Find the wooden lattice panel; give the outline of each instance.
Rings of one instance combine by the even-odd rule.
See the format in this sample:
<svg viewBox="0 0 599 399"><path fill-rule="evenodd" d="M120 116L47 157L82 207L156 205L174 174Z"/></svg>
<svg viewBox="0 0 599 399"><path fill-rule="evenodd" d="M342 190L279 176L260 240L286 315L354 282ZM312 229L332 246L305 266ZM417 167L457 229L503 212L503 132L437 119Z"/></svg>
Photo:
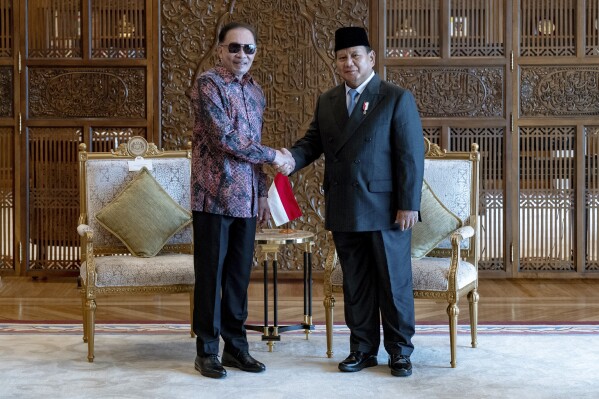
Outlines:
<svg viewBox="0 0 599 399"><path fill-rule="evenodd" d="M585 33L586 39L586 43L585 54L591 56L599 56L599 2L595 0L587 0L586 5L586 13L585 11L586 19L585 18L586 29Z"/></svg>
<svg viewBox="0 0 599 399"><path fill-rule="evenodd" d="M545 1L529 0L521 0L520 4L521 38L520 43L521 55L534 57L545 56L553 57L558 56L576 56L576 14L577 0L549 0Z"/></svg>
<svg viewBox="0 0 599 399"><path fill-rule="evenodd" d="M520 129L519 225L519 259L520 271L526 272L557 271L575 271L574 257L575 219L575 164L576 154L575 135L576 129L572 127L525 127Z"/></svg>
<svg viewBox="0 0 599 399"><path fill-rule="evenodd" d="M450 139L450 151L470 151L472 143L477 143L481 154L479 199L480 247L479 270L505 271L504 254L505 237L504 226L505 222L504 167L504 151L505 141L503 128L451 128Z"/></svg>
<svg viewBox="0 0 599 399"><path fill-rule="evenodd" d="M8 66L9 67L0 67L0 117L13 117L13 71L12 67Z"/></svg>
<svg viewBox="0 0 599 399"><path fill-rule="evenodd" d="M0 270L14 270L14 258L13 254L14 236L14 176L14 132L12 128L0 127Z"/></svg>
<svg viewBox="0 0 599 399"><path fill-rule="evenodd" d="M586 174L585 179L585 208L586 240L585 269L591 271L599 271L599 170L599 126L585 127L585 170Z"/></svg>
<svg viewBox="0 0 599 399"><path fill-rule="evenodd" d="M505 107L504 101L505 73L504 68L499 67L386 67L386 76L387 80L411 91L415 97L421 117L504 117Z"/></svg>
<svg viewBox="0 0 599 399"><path fill-rule="evenodd" d="M146 68L126 68L29 68L29 117L34 118L59 117L66 118L100 117L137 119L146 117Z"/></svg>
<svg viewBox="0 0 599 399"><path fill-rule="evenodd" d="M454 57L464 56L469 57L505 56L505 7L507 2L500 0L489 0L485 1L471 0L453 0L451 6L449 25L450 33L450 54Z"/></svg>
<svg viewBox="0 0 599 399"><path fill-rule="evenodd" d="M43 270L48 272L77 271L80 263L79 248L79 237L76 230L79 216L78 163L78 147L82 140L82 130L78 128L30 128L29 133L28 185L29 203L28 221L29 225L29 271Z"/></svg>
<svg viewBox="0 0 599 399"><path fill-rule="evenodd" d="M92 137L91 141L90 152L109 152L112 150L116 150L121 143L127 142L130 137L137 136L146 137L146 128L129 128L107 127L94 127L92 130Z"/></svg>
<svg viewBox="0 0 599 399"><path fill-rule="evenodd" d="M146 7L145 0L129 0L125 1L106 1L92 2L92 57L99 58L145 58L147 53L146 46Z"/></svg>
<svg viewBox="0 0 599 399"><path fill-rule="evenodd" d="M11 57L13 53L13 14L13 10L12 6L13 0L0 0L0 57Z"/></svg>
<svg viewBox="0 0 599 399"><path fill-rule="evenodd" d="M385 56L389 58L406 57L440 57L440 2L436 0L386 0L386 9Z"/></svg>
<svg viewBox="0 0 599 399"><path fill-rule="evenodd" d="M28 56L32 58L82 58L81 37L81 1L77 0L27 0L28 47Z"/></svg>
<svg viewBox="0 0 599 399"><path fill-rule="evenodd" d="M423 127L423 133L424 137L428 139L431 143L438 145L441 147L441 128L435 127Z"/></svg>

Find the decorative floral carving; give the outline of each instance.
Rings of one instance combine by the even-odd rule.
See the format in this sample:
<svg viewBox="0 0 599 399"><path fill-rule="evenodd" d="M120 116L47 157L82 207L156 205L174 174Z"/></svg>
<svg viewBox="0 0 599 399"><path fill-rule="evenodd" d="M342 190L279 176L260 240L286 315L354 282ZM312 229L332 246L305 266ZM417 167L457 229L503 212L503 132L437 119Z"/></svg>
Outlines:
<svg viewBox="0 0 599 399"><path fill-rule="evenodd" d="M11 117L13 114L13 74L12 67L2 67L0 70L0 117Z"/></svg>
<svg viewBox="0 0 599 399"><path fill-rule="evenodd" d="M504 69L499 67L465 67L461 68L435 67L388 67L387 72L387 80L407 89L414 94L422 117L503 117L505 112L504 97Z"/></svg>
<svg viewBox="0 0 599 399"><path fill-rule="evenodd" d="M29 68L29 104L31 117L60 117L65 118L88 117L146 118L146 76L145 68L107 68L103 69L77 68Z"/></svg>
<svg viewBox="0 0 599 399"><path fill-rule="evenodd" d="M590 66L581 67L532 66L522 67L521 78L521 94L520 99L522 116L559 116L566 115L570 117L583 116L594 116L599 115L599 68Z"/></svg>

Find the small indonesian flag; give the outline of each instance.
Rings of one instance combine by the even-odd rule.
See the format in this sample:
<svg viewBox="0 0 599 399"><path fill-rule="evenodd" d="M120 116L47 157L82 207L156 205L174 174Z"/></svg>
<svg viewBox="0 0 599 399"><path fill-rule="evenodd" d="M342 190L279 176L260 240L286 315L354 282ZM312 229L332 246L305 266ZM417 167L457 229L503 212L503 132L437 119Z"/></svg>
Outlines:
<svg viewBox="0 0 599 399"><path fill-rule="evenodd" d="M268 202L273 220L277 227L303 215L296 200L288 177L278 172L268 192Z"/></svg>

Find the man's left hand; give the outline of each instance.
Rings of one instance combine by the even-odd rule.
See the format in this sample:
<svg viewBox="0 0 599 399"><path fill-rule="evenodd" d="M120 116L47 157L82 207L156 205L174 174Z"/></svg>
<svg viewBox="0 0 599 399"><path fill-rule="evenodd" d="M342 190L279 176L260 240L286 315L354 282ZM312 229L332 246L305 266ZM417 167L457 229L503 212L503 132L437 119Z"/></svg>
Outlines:
<svg viewBox="0 0 599 399"><path fill-rule="evenodd" d="M418 211L404 210L398 210L396 216L395 222L399 227L403 231L411 229L418 221Z"/></svg>
<svg viewBox="0 0 599 399"><path fill-rule="evenodd" d="M263 225L267 224L270 219L270 209L268 204L267 197L259 197L258 202L258 215L257 220L259 225L263 226Z"/></svg>

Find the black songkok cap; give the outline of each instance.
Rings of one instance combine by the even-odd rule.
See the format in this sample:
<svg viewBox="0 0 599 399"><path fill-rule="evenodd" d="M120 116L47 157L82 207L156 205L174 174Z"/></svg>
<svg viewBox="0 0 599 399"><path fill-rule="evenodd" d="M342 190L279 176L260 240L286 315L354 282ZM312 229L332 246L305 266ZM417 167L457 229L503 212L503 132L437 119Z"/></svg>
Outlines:
<svg viewBox="0 0 599 399"><path fill-rule="evenodd" d="M335 35L335 46L334 51L336 51L351 47L360 46L365 46L370 47L367 34L364 28L360 27L343 27L336 30Z"/></svg>

